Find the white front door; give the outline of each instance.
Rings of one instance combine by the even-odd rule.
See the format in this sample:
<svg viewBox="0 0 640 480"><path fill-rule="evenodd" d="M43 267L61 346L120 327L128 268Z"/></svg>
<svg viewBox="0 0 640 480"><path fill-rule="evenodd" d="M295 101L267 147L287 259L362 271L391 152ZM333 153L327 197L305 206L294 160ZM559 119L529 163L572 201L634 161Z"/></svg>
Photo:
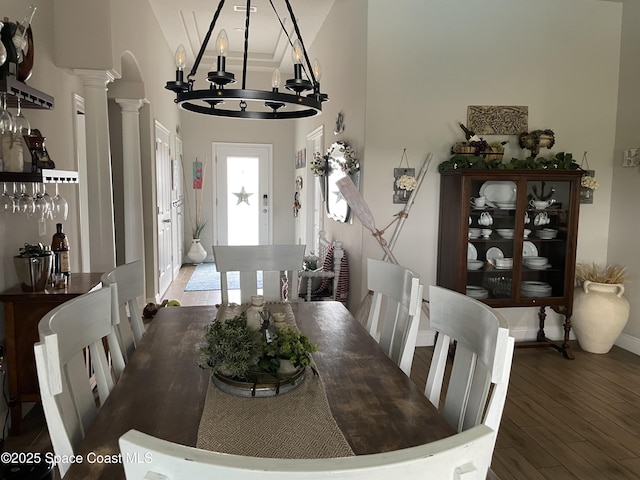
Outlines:
<svg viewBox="0 0 640 480"><path fill-rule="evenodd" d="M216 229L215 242L219 245L262 245L271 243L271 167L272 145L244 144L231 144L213 143L213 155L216 161L216 206L214 216Z"/></svg>
<svg viewBox="0 0 640 480"><path fill-rule="evenodd" d="M171 170L170 147L170 133L163 125L155 121L155 141L157 204L158 260L158 274L159 296L163 295L172 281L173 272L172 265L172 239L171 216Z"/></svg>
<svg viewBox="0 0 640 480"><path fill-rule="evenodd" d="M172 188L171 201L172 207L171 222L173 232L172 239L173 277L174 280L179 272L182 262L184 254L184 199L182 169L182 143L181 138L176 136L175 141L174 155L171 164L172 172Z"/></svg>

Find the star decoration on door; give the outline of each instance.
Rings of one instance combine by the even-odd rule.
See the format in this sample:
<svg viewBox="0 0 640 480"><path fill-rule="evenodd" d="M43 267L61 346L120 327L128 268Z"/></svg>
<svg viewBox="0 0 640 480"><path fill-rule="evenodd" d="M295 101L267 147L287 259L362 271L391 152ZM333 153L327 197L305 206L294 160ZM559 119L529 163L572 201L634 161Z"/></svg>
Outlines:
<svg viewBox="0 0 640 480"><path fill-rule="evenodd" d="M245 189L244 185L243 185L240 192L236 193L232 193L238 197L237 205L238 205L243 202L250 206L249 200L249 196L253 195L253 193L247 193Z"/></svg>

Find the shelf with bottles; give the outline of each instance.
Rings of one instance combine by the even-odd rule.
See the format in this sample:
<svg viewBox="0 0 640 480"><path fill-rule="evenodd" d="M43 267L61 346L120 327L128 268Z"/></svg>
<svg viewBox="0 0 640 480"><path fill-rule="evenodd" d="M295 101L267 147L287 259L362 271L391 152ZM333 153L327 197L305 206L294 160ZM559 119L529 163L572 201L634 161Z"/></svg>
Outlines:
<svg viewBox="0 0 640 480"><path fill-rule="evenodd" d="M65 170L51 169L42 169L38 172L34 173L12 172L0 172L0 182L33 183L78 183L78 172Z"/></svg>

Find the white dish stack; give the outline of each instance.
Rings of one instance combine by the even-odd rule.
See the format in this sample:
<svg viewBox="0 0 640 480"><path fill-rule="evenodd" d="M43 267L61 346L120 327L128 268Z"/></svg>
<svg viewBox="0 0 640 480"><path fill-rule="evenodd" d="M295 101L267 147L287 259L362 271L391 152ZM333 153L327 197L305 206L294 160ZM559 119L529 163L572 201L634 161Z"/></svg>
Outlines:
<svg viewBox="0 0 640 480"><path fill-rule="evenodd" d="M552 295L552 289L551 285L545 282L535 281L523 281L521 284L521 288L522 296L527 298L544 297L548 297Z"/></svg>

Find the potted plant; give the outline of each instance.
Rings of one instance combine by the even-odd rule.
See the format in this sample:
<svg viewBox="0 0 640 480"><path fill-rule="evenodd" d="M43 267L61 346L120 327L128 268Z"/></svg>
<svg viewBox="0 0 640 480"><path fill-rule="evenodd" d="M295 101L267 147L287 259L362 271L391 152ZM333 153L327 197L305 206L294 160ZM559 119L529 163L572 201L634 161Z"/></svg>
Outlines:
<svg viewBox="0 0 640 480"><path fill-rule="evenodd" d="M207 256L207 252L201 244L201 235L208 221L202 219L201 208L202 210L202 189L207 163L207 159L202 163L198 162L197 157L194 165L193 174L194 182L193 180L194 200L195 208L192 214L189 196L186 200L187 211L192 233L192 244L187 254L190 260L195 264L203 263ZM187 182L183 163L182 166L183 180L186 188Z"/></svg>
<svg viewBox="0 0 640 480"><path fill-rule="evenodd" d="M624 296L624 284L628 279L626 268L619 265L610 265L602 266L595 263L588 264L580 263L576 265L576 277L578 285L574 295L574 306L571 321L577 339L582 349L592 353L607 353L612 347L624 328L629 318L630 306L628 301Z"/></svg>
<svg viewBox="0 0 640 480"><path fill-rule="evenodd" d="M256 385L273 386L276 394L283 390L281 386L288 383L293 384L300 379L305 367L311 363L310 354L317 350L317 346L309 341L307 336L292 327L286 326L278 328L270 327L257 330L247 325L247 314L244 312L228 320L212 322L206 331L204 341L200 349L202 367L209 367L213 372L213 380L217 385L221 382L233 384L236 391L230 393L247 396L241 391L255 389Z"/></svg>
<svg viewBox="0 0 640 480"><path fill-rule="evenodd" d="M246 312L226 321L213 321L205 332L205 341L201 347L201 359L203 363L214 371L226 377L241 379L247 379L251 370L256 368L264 352L264 344L262 332L247 327Z"/></svg>
<svg viewBox="0 0 640 480"><path fill-rule="evenodd" d="M277 361L277 372L283 374L291 374L301 368L310 364L311 360L310 354L317 351L317 346L309 341L307 336L300 332L296 329L288 326L284 326L277 329L276 336L265 348L265 357L269 364L275 365Z"/></svg>

